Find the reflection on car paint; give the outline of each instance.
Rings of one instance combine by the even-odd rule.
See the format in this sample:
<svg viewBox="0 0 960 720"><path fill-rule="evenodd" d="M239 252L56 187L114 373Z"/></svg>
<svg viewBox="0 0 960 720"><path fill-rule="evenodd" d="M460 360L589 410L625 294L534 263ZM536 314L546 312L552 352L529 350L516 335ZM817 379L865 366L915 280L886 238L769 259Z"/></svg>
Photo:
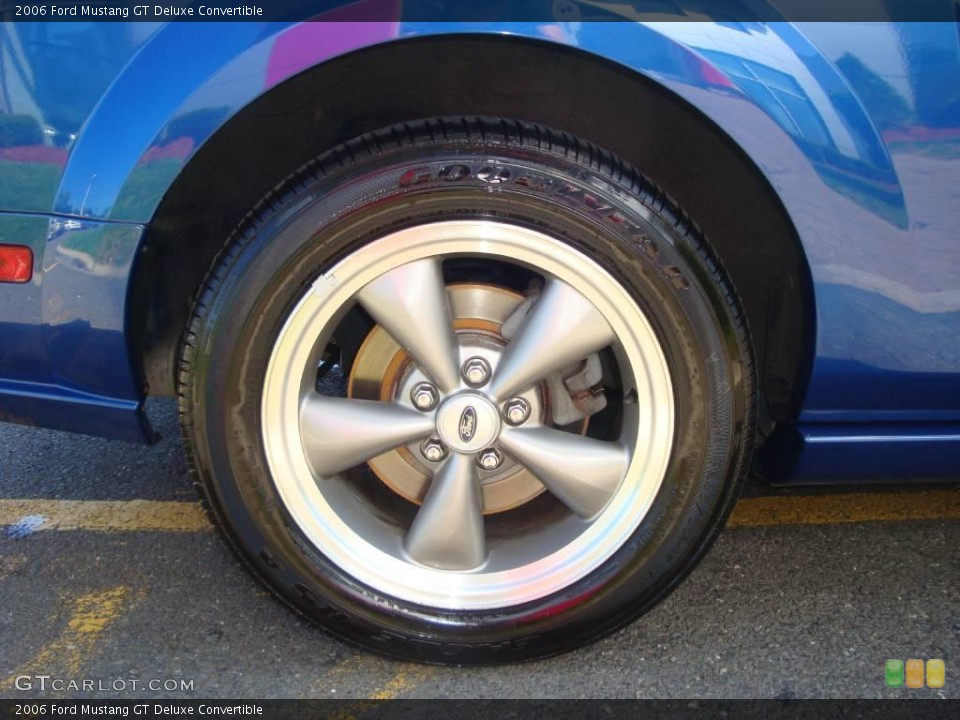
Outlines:
<svg viewBox="0 0 960 720"><path fill-rule="evenodd" d="M381 43L467 32L561 44L631 69L680 95L719 125L746 152L779 195L806 251L816 294L817 336L812 374L800 421L810 423L960 422L960 245L956 241L956 209L960 204L960 64L954 23L877 23L845 27L830 23L742 22L640 23L540 22L407 22L398 3L396 18L367 23L249 23L202 24L16 23L0 27L0 240L13 236L34 248L40 273L23 288L0 286L3 382L34 382L54 403L71 394L107 399L100 405L137 408L143 393L129 358L124 300L144 229L170 185L200 146L244 106L298 72L342 54ZM612 12L610 4L581 2L581 12ZM16 402L0 401L12 415Z"/></svg>

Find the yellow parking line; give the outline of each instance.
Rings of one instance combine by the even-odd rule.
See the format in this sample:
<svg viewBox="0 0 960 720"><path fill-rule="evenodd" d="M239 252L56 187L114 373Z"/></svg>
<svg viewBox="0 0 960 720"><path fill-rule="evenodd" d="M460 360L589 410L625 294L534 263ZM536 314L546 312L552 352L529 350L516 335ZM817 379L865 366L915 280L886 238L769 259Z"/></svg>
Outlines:
<svg viewBox="0 0 960 720"><path fill-rule="evenodd" d="M854 493L802 496L798 495L741 499L736 505L727 526L733 528L785 525L820 525L883 521L960 520L960 489L942 489L912 492ZM44 499L0 499L0 526L24 525L26 532L49 530L139 531L197 532L210 530L211 526L201 506L195 502L134 500L122 501L48 500Z"/></svg>
<svg viewBox="0 0 960 720"><path fill-rule="evenodd" d="M98 638L108 626L133 605L138 596L133 595L127 587L121 586L107 590L89 593L69 601L69 618L65 629L57 638L42 648L34 657L12 674L10 678L0 682L0 692L13 689L17 676L41 674L52 675L61 673L63 677L77 677L85 662L94 652Z"/></svg>
<svg viewBox="0 0 960 720"><path fill-rule="evenodd" d="M346 676L362 672L365 663L369 663L369 659L362 655L358 654L349 657L339 662L327 671L313 683L312 690L316 692L330 692L332 697L337 691L337 688L328 686L337 684Z"/></svg>
<svg viewBox="0 0 960 720"><path fill-rule="evenodd" d="M434 667L405 663L389 675L387 680L379 684L370 682L370 676L379 674L385 666L392 667L398 664L367 655L360 655L348 658L335 666L313 685L312 692L322 692L324 697L334 698L338 696L330 692L337 690L329 686L342 683L345 676L356 675L364 678L364 684L375 685L365 697L339 706L336 711L330 716L330 720L358 720L375 707L373 701L392 700L412 691L424 680L437 671Z"/></svg>
<svg viewBox="0 0 960 720"><path fill-rule="evenodd" d="M26 526L32 530L150 531L194 532L212 529L202 507L195 502L135 500L123 501L53 500L41 499L2 499L0 503L0 525L12 525L23 524L26 518L34 520Z"/></svg>
<svg viewBox="0 0 960 720"><path fill-rule="evenodd" d="M881 521L960 520L960 490L944 489L940 490L888 493L855 493L809 496L790 496L747 498L739 501L729 519L727 527L735 528L782 525L826 525Z"/></svg>
<svg viewBox="0 0 960 720"><path fill-rule="evenodd" d="M415 689L421 682L429 677L436 669L426 666L413 665L405 668L396 673L393 677L368 696L368 700L388 700L396 698Z"/></svg>

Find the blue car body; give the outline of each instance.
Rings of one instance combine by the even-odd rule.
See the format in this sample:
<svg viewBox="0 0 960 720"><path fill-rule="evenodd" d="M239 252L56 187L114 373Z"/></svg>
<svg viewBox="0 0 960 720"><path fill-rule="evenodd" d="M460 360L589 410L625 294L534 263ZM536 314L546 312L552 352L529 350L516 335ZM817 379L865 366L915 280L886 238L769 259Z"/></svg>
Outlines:
<svg viewBox="0 0 960 720"><path fill-rule="evenodd" d="M597 58L658 86L713 121L773 188L800 243L808 276L811 325L803 363L801 403L779 428L790 440L771 446L781 460L771 479L786 482L959 477L960 469L960 55L956 23L624 22L405 22L400 19L360 23L19 23L3 25L0 46L0 243L29 245L35 256L33 280L24 284L0 284L0 419L126 439L150 438L142 410L147 391L137 338L136 286L159 207L199 150L244 109L300 74L354 53L436 37L495 37L497 41L560 46L579 56Z"/></svg>

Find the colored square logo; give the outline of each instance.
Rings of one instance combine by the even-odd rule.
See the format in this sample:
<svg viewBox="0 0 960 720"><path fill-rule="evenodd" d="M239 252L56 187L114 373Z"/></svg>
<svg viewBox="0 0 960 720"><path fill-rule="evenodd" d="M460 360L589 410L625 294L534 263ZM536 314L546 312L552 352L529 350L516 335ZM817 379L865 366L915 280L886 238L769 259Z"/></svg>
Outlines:
<svg viewBox="0 0 960 720"><path fill-rule="evenodd" d="M945 681L945 662L941 659L929 659L926 664L926 679L927 687L932 688L940 688L944 687Z"/></svg>
<svg viewBox="0 0 960 720"><path fill-rule="evenodd" d="M887 687L897 688L903 686L904 682L904 664L902 660L898 659L887 659L885 665L885 683Z"/></svg>
<svg viewBox="0 0 960 720"><path fill-rule="evenodd" d="M920 659L907 659L905 666L905 686L911 688L922 688L924 685L924 662Z"/></svg>

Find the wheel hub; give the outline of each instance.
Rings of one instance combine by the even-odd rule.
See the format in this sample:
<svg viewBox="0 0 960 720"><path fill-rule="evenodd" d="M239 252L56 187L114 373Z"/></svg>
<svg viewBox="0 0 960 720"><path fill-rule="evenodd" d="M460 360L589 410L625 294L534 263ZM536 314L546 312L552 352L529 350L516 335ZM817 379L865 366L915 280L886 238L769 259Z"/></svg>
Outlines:
<svg viewBox="0 0 960 720"><path fill-rule="evenodd" d="M455 393L442 403L437 413L436 427L439 437L450 450L463 454L473 454L491 445L498 437L500 430L500 419L498 410L494 403L480 393L470 391Z"/></svg>
<svg viewBox="0 0 960 720"><path fill-rule="evenodd" d="M469 367L470 359L482 357L490 368L495 368L506 342L500 332L502 323L523 301L523 296L511 290L487 284L454 284L447 288L462 365ZM426 412L431 412L430 403L424 401L421 408L415 400L422 385L430 385L427 377L388 333L378 326L371 331L357 354L348 383L348 397L402 403ZM502 461L490 468L479 465L484 515L494 515L523 505L543 493L544 488L534 475L507 456L502 456ZM425 457L416 442L371 459L368 465L384 485L411 502L420 505L437 464ZM531 417L537 418L548 413L542 389L536 386L522 394L532 408ZM465 378L457 392L476 392Z"/></svg>

